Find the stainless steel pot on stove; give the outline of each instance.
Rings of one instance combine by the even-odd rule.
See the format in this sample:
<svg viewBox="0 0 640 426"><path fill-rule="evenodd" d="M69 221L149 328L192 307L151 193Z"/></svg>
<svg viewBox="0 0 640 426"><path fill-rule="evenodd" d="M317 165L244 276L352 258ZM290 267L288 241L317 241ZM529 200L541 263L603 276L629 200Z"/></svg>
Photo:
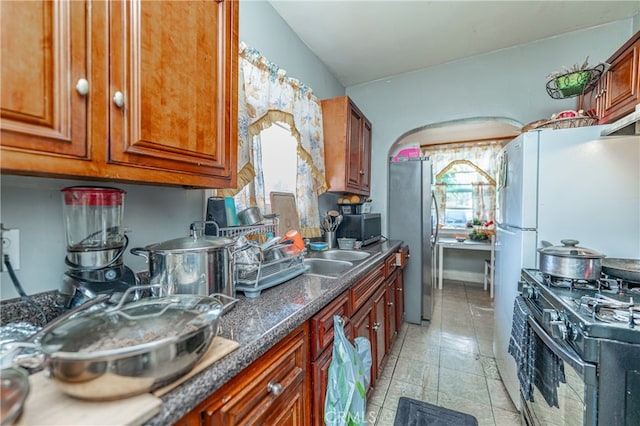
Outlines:
<svg viewBox="0 0 640 426"><path fill-rule="evenodd" d="M110 308L89 312L60 323L43 334L38 346L44 355L44 365L50 377L62 391L74 397L87 400L113 400L152 391L173 381L190 371L206 352L217 333L217 322L226 305L219 296L173 295L157 298L149 298Z"/></svg>
<svg viewBox="0 0 640 426"><path fill-rule="evenodd" d="M169 294L194 294L204 296L214 293L220 293L230 297L235 297L234 273L235 267L233 252L234 241L226 238L213 236L203 235L203 229L197 227L198 223L207 224L216 222L194 222L191 226L191 236L149 245L144 248L132 248L130 253L145 257L149 265L150 283L163 285Z"/></svg>
<svg viewBox="0 0 640 426"><path fill-rule="evenodd" d="M586 248L578 247L579 241L575 240L561 240L562 246L554 246L550 243L545 241L541 242L545 247L538 249L539 255L539 268L542 273L558 277L579 280L595 280L600 278L602 267L602 260L605 255L593 250Z"/></svg>

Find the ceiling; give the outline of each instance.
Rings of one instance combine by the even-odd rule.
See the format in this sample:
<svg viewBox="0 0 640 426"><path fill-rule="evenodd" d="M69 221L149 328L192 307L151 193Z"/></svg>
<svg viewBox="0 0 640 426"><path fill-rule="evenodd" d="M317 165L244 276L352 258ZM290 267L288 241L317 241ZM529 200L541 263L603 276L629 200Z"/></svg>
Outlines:
<svg viewBox="0 0 640 426"><path fill-rule="evenodd" d="M271 4L299 37L329 69L342 85L346 87L501 49L507 48L581 29L589 28L640 14L640 1L396 1L346 1L270 0Z"/></svg>

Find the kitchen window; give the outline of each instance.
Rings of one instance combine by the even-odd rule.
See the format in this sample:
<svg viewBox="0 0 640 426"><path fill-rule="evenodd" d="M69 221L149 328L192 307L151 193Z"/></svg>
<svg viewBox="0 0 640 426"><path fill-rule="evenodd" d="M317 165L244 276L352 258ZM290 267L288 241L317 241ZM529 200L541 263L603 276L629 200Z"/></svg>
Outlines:
<svg viewBox="0 0 640 426"><path fill-rule="evenodd" d="M297 141L292 135L288 125L280 122L276 122L269 128L262 130L260 136L262 148L262 161L264 185L264 191L267 196L272 192L281 192L296 193L297 158ZM270 197L266 196L265 201L266 211L272 211L270 203Z"/></svg>
<svg viewBox="0 0 640 426"><path fill-rule="evenodd" d="M431 157L434 169L435 179L434 192L440 213L439 226L443 228L464 229L468 224L474 221L482 223L494 220L495 210L495 185L496 157L502 145L498 141L492 142L453 144L423 147L423 155Z"/></svg>

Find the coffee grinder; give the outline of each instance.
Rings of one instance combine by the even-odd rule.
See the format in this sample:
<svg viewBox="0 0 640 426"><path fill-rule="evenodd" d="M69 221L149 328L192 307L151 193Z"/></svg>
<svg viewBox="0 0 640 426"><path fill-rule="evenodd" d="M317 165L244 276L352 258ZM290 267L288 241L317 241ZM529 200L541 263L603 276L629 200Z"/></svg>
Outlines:
<svg viewBox="0 0 640 426"><path fill-rule="evenodd" d="M122 223L125 191L115 188L101 187L75 186L62 189L63 199L63 216L66 234L67 250L65 262L69 269L65 272L62 284L56 298L56 303L59 307L68 308L79 305L101 294L111 294L110 302L117 302L125 291L138 283L137 277L131 269L124 265L123 258L128 242Z"/></svg>

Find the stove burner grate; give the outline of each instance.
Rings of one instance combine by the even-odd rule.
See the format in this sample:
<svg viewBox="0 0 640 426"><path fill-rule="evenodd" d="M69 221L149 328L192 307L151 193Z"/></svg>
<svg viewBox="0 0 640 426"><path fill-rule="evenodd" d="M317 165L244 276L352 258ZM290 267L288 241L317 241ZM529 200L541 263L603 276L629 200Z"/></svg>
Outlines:
<svg viewBox="0 0 640 426"><path fill-rule="evenodd" d="M597 294L594 296L583 296L579 299L573 299L580 309L583 309L592 315L592 317L604 322L613 323L627 323L631 328L635 327L636 323L640 323L640 306L636 306L633 301L633 297L629 297L629 302L625 302L614 299L601 294Z"/></svg>
<svg viewBox="0 0 640 426"><path fill-rule="evenodd" d="M543 274L543 282L550 287L564 288L573 290L574 289L596 290L611 289L611 284L610 280L584 280L559 277L547 274Z"/></svg>

